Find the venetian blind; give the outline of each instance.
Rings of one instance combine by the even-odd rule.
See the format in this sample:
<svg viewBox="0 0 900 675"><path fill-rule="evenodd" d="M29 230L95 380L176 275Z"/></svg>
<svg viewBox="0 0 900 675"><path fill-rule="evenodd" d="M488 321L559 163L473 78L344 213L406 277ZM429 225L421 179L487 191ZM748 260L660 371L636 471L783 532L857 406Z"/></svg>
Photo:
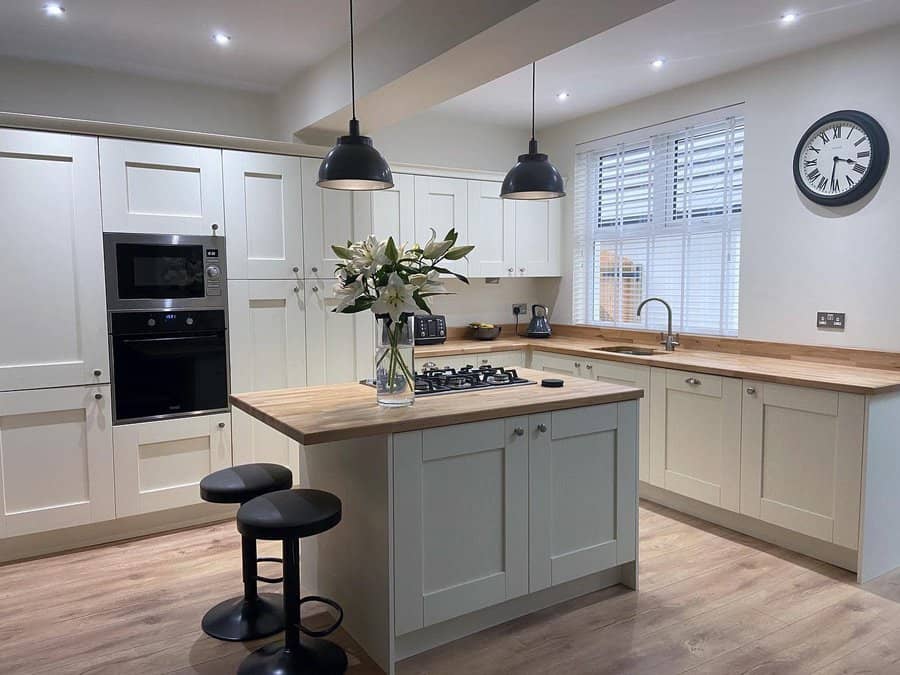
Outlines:
<svg viewBox="0 0 900 675"><path fill-rule="evenodd" d="M638 318L635 311L643 298L657 296L669 302L673 311L673 329L682 332L724 335L737 335L740 253L744 127L740 105L595 142L581 148L577 156L574 189L575 230L574 315L578 323L665 330L667 313L659 303L651 303Z"/></svg>

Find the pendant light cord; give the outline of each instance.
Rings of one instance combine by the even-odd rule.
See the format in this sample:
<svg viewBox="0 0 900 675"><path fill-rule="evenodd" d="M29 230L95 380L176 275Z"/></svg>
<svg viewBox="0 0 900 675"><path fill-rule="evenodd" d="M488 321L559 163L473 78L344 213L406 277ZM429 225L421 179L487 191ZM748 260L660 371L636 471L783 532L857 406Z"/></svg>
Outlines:
<svg viewBox="0 0 900 675"><path fill-rule="evenodd" d="M531 140L535 140L535 61L532 64L532 120L531 128L532 132L531 136Z"/></svg>
<svg viewBox="0 0 900 675"><path fill-rule="evenodd" d="M351 83L351 95L352 119L356 120L355 97L355 68L354 64L355 60L354 49L353 11L353 0L349 0L350 37Z"/></svg>

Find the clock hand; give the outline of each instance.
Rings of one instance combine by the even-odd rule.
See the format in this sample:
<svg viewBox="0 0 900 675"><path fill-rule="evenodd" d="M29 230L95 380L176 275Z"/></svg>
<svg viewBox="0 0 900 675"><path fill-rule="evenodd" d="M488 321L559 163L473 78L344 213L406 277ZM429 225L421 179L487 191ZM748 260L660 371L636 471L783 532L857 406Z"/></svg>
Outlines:
<svg viewBox="0 0 900 675"><path fill-rule="evenodd" d="M836 167L839 160L838 156L834 156L833 159L833 167L831 177L831 182L832 186L834 184Z"/></svg>

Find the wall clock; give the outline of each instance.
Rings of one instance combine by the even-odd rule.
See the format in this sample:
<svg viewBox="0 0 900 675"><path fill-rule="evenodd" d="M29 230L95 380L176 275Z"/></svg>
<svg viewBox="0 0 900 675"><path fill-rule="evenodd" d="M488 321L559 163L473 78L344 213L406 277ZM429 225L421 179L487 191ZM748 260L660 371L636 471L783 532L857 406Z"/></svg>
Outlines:
<svg viewBox="0 0 900 675"><path fill-rule="evenodd" d="M795 181L801 192L809 199L818 204L829 206L841 206L857 201L873 189L885 173L889 152L888 140L885 131L875 119L863 112L851 110L843 110L826 115L812 124L802 137L795 151L793 170Z"/></svg>

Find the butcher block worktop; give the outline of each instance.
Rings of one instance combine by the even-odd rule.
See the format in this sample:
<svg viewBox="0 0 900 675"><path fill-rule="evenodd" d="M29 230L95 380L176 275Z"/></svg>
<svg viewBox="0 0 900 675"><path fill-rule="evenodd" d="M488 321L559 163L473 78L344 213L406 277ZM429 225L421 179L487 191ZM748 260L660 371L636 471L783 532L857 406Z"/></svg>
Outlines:
<svg viewBox="0 0 900 675"><path fill-rule="evenodd" d="M419 397L413 406L402 408L383 408L377 405L374 388L356 383L318 386L239 394L230 396L233 405L304 445L308 445L382 434L396 433L484 420L501 418L637 399L644 395L641 389L562 375L553 375L566 383L563 388L545 388L538 383L547 374L527 369L518 369L519 375L538 384Z"/></svg>
<svg viewBox="0 0 900 675"><path fill-rule="evenodd" d="M542 351L579 357L638 364L790 385L803 386L868 395L900 391L900 369L860 367L843 363L831 363L806 359L804 354L788 354L780 358L742 353L694 349L678 347L674 352L665 352L659 344L638 344L660 349L655 355L637 356L599 351L599 347L627 344L631 341L567 335L555 335L548 339L502 337L492 341L482 341L471 339L451 339L442 345L416 346L415 351L417 364L431 357L522 350ZM854 350L838 350L852 355ZM885 353L885 362L889 362L889 354Z"/></svg>

